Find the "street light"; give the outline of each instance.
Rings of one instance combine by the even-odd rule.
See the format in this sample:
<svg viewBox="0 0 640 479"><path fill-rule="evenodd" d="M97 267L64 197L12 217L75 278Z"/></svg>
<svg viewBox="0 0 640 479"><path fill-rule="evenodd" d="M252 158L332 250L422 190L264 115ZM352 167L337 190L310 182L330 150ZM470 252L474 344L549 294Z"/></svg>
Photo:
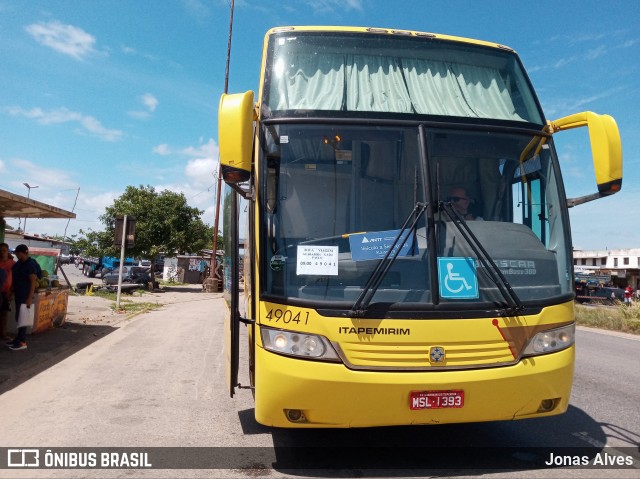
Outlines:
<svg viewBox="0 0 640 479"><path fill-rule="evenodd" d="M32 186L25 182L25 183L22 184L28 189L28 194L27 198L30 198L30 193L31 189L34 189L40 187L38 186ZM26 225L27 217L25 217L23 231L26 235Z"/></svg>

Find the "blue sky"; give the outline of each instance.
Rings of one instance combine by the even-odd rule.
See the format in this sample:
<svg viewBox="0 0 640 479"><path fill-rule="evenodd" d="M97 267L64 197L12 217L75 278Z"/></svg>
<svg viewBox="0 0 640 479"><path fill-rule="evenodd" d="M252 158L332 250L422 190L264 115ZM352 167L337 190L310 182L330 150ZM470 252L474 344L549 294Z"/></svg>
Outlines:
<svg viewBox="0 0 640 479"><path fill-rule="evenodd" d="M213 225L217 160L217 107L224 85L230 0L57 0L0 0L0 188L26 196L25 182L33 186L31 197L71 211L78 190L77 219L70 222L67 235L82 229L102 230L98 217L128 185L146 185L183 192L191 205L204 210L203 221ZM510 46L520 54L549 120L586 110L613 115L621 129L624 157L624 180L621 194L574 208L571 213L574 246L585 249L640 247L640 153L639 127L640 19L637 1L546 1L535 2L402 0L236 0L229 91L257 90L262 43L265 32L272 26L321 24L384 27L443 33L492 41ZM586 132L556 134L568 196L575 196L596 191ZM28 220L29 233L63 234L66 220ZM17 228L19 220L9 220L9 224Z"/></svg>

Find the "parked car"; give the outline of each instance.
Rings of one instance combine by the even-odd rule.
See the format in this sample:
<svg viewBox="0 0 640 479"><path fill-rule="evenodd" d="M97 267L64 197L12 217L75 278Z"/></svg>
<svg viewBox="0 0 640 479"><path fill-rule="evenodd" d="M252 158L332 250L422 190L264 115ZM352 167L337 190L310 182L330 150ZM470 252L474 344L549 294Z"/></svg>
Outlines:
<svg viewBox="0 0 640 479"><path fill-rule="evenodd" d="M134 266L125 266L123 270L122 283L135 284L145 285L150 281L149 268ZM104 285L118 285L119 269L118 267L111 272L106 274L102 278Z"/></svg>

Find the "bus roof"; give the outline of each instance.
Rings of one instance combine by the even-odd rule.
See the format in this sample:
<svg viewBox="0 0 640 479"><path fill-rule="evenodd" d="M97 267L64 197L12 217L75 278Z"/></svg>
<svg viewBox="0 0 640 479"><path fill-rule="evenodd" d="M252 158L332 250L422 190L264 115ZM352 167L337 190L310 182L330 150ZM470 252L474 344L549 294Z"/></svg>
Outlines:
<svg viewBox="0 0 640 479"><path fill-rule="evenodd" d="M267 36L275 33L286 32L299 32L306 31L329 32L344 32L365 33L384 34L408 37L413 37L432 38L463 43L479 45L515 52L512 48L496 43L462 37L427 32L423 32L408 30L383 28L365 27L333 26L283 26L271 28L267 33Z"/></svg>

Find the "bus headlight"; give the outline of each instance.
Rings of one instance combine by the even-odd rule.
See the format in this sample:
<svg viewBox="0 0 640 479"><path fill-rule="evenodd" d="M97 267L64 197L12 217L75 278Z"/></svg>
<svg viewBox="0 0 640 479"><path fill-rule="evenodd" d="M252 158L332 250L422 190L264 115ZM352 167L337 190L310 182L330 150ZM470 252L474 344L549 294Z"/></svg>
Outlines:
<svg viewBox="0 0 640 479"><path fill-rule="evenodd" d="M262 342L265 348L270 351L286 355L311 359L331 361L341 361L328 339L323 336L261 327Z"/></svg>
<svg viewBox="0 0 640 479"><path fill-rule="evenodd" d="M575 324L537 333L531 340L523 352L523 356L531 356L545 354L562 350L571 347L575 342Z"/></svg>

